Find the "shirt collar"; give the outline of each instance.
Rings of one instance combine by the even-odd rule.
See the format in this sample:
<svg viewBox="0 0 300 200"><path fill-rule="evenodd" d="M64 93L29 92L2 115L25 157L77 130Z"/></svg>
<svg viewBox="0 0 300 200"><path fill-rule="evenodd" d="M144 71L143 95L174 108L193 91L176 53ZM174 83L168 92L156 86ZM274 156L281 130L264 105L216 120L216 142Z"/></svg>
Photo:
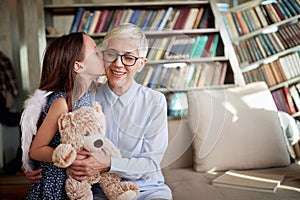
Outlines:
<svg viewBox="0 0 300 200"><path fill-rule="evenodd" d="M135 80L132 83L132 84L128 91L123 94L124 95L118 96L113 93L108 84L108 81L104 86L104 90L105 96L110 105L112 105L119 99L123 106L127 106L130 102L134 100L134 94L135 94L137 89L139 85L137 84Z"/></svg>

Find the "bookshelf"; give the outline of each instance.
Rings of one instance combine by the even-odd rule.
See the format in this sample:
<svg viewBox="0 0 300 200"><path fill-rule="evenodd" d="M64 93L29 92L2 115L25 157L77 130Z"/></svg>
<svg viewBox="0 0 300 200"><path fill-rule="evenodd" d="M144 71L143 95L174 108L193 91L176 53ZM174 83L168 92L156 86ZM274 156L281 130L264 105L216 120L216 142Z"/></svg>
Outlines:
<svg viewBox="0 0 300 200"><path fill-rule="evenodd" d="M136 81L144 85L159 91L166 95L168 102L170 116L179 116L186 115L187 102L186 99L186 92L190 90L196 90L211 87L230 87L233 85L244 84L242 73L239 68L233 68L232 61L226 48L229 41L220 24L215 16L217 7L209 1L150 1L144 2L79 3L65 4L62 2L57 4L52 1L45 0L43 5L45 20L46 39L48 43L54 38L72 31L85 31L90 35L100 44L107 31L108 31L115 25L122 22L130 22L139 25L144 31L149 41L149 49L147 57L148 61L144 69L136 77ZM77 18L84 23L75 26L73 21ZM107 23L99 22L103 13ZM97 23L91 26L94 16L98 17ZM84 22L90 20L90 25Z"/></svg>
<svg viewBox="0 0 300 200"><path fill-rule="evenodd" d="M217 15L224 24L227 35L230 41L228 45L232 55L233 55L232 68L239 68L246 84L251 82L260 81L265 81L269 87L278 108L278 109L286 112L296 118L300 116L300 111L299 94L300 90L299 86L300 80L300 60L299 56L300 48L300 25L299 21L300 15L300 6L299 1L293 0L264 1L260 0L255 0L244 3L233 8L221 9L217 6ZM212 0L212 4L218 5L218 1Z"/></svg>

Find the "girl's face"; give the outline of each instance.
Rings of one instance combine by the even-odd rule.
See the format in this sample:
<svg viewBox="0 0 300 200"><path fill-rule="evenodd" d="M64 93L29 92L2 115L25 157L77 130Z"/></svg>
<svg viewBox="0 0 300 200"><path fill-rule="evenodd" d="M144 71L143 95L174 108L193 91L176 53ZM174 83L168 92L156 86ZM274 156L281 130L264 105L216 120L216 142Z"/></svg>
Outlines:
<svg viewBox="0 0 300 200"><path fill-rule="evenodd" d="M94 40L90 37L86 35L83 35L84 44L85 54L85 58L83 62L82 60L82 65L81 67L82 71L81 75L86 76L89 78L93 79L92 80L96 79L100 76L105 74L105 71L104 66L102 53L99 50Z"/></svg>
<svg viewBox="0 0 300 200"><path fill-rule="evenodd" d="M126 92L130 87L134 79L135 74L142 69L146 62L146 58L140 58L138 50L138 46L136 40L129 38L124 39L110 39L106 48L106 51L109 51L110 53L117 54L116 60L112 62L108 62L104 56L104 61L107 79L108 79L109 85L113 92L120 95ZM128 66L123 64L121 60L121 55L127 55L134 56L138 58L133 66ZM126 58L124 56L123 62Z"/></svg>

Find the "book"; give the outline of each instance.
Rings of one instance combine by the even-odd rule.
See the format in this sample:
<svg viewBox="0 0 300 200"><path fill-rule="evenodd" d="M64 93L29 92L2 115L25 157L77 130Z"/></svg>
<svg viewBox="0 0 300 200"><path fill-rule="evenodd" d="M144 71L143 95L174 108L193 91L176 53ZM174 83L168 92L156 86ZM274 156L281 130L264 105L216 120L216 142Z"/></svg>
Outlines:
<svg viewBox="0 0 300 200"><path fill-rule="evenodd" d="M121 9L117 9L113 18L114 18L111 25L109 29L114 27L118 25L118 23L119 25L123 14L123 10Z"/></svg>
<svg viewBox="0 0 300 200"><path fill-rule="evenodd" d="M162 65L157 65L159 66L155 66L152 74L149 80L148 87L150 88L154 88L158 87L159 83L158 84L158 79L162 69Z"/></svg>
<svg viewBox="0 0 300 200"><path fill-rule="evenodd" d="M76 11L75 16L72 23L70 30L70 33L75 32L77 32L79 25L81 21L82 16L85 10L84 8L78 8Z"/></svg>
<svg viewBox="0 0 300 200"><path fill-rule="evenodd" d="M209 57L210 53L210 50L212 46L214 39L216 35L210 34L212 35L208 35L208 39L207 40L203 51L201 57Z"/></svg>
<svg viewBox="0 0 300 200"><path fill-rule="evenodd" d="M103 32L104 27L110 12L109 10L102 10L99 17L97 24L95 28L94 33L99 33Z"/></svg>
<svg viewBox="0 0 300 200"><path fill-rule="evenodd" d="M206 7L203 14L198 26L198 28L213 28L214 26L214 19L213 15L214 16L210 7Z"/></svg>
<svg viewBox="0 0 300 200"><path fill-rule="evenodd" d="M225 83L225 79L227 70L227 66L228 66L227 62L223 62L225 63L222 63L222 66L221 73L219 81L219 85L223 85Z"/></svg>
<svg viewBox="0 0 300 200"><path fill-rule="evenodd" d="M175 24L179 16L180 12L180 10L178 9L173 9L173 11L170 16L168 20L165 28L169 30L173 30Z"/></svg>
<svg viewBox="0 0 300 200"><path fill-rule="evenodd" d="M171 38L167 37L164 37L161 41L160 46L157 50L155 57L154 55L154 60L161 60L163 58L169 43Z"/></svg>
<svg viewBox="0 0 300 200"><path fill-rule="evenodd" d="M188 16L190 12L191 8L183 8L185 9L180 9L180 13L176 22L174 25L173 29L175 30L179 30L183 29L187 21Z"/></svg>
<svg viewBox="0 0 300 200"><path fill-rule="evenodd" d="M83 31L83 29L85 22L87 22L89 14L90 14L90 11L88 10L84 10L84 11L81 17L80 22L77 28L77 31Z"/></svg>
<svg viewBox="0 0 300 200"><path fill-rule="evenodd" d="M232 39L237 38L239 35L233 20L231 13L227 12L229 13L225 13L224 16L226 23L228 27L228 31L230 36L231 36Z"/></svg>
<svg viewBox="0 0 300 200"><path fill-rule="evenodd" d="M220 36L217 34L214 35L214 39L213 41L210 49L209 50L210 57L215 57L217 52L217 46L218 48L219 40Z"/></svg>
<svg viewBox="0 0 300 200"><path fill-rule="evenodd" d="M237 19L237 23L238 21L240 28L241 26L242 33L243 35L249 33L249 30L246 22L242 15L243 14L239 11L236 11L235 14Z"/></svg>
<svg viewBox="0 0 300 200"><path fill-rule="evenodd" d="M153 16L154 11L152 10L150 10L146 12L146 16L144 22L141 26L142 31L143 30L146 30L149 26L150 21L152 16Z"/></svg>
<svg viewBox="0 0 300 200"><path fill-rule="evenodd" d="M173 7L169 7L166 12L163 18L162 19L162 20L158 28L158 30L163 30L165 27L169 18L172 13L173 9Z"/></svg>
<svg viewBox="0 0 300 200"><path fill-rule="evenodd" d="M101 32L108 32L110 29L112 25L114 19L116 15L117 10L110 10L110 11L105 24L104 27L103 31Z"/></svg>
<svg viewBox="0 0 300 200"><path fill-rule="evenodd" d="M273 6L271 5L273 4L265 4L264 6L266 10L266 11L271 19L273 23L279 22L280 20L280 19Z"/></svg>
<svg viewBox="0 0 300 200"><path fill-rule="evenodd" d="M263 15L263 11L262 11L260 6L255 6L254 9L262 26L263 27L268 26L268 25L267 18L266 20L264 13Z"/></svg>
<svg viewBox="0 0 300 200"><path fill-rule="evenodd" d="M81 28L81 32L82 31L86 33L88 33L88 32L90 28L91 22L93 18L94 14L93 12L88 11L85 17L83 24Z"/></svg>
<svg viewBox="0 0 300 200"><path fill-rule="evenodd" d="M295 114L297 112L294 104L293 99L291 95L290 91L288 87L283 87L282 90L284 95L287 102L287 105L289 108L290 113L288 114Z"/></svg>
<svg viewBox="0 0 300 200"><path fill-rule="evenodd" d="M144 24L145 19L146 21L147 12L149 11L143 10L141 12L141 16L137 22L137 24L136 25L140 27Z"/></svg>
<svg viewBox="0 0 300 200"><path fill-rule="evenodd" d="M157 30L165 14L166 10L159 10L155 16L152 23L149 25L156 30Z"/></svg>
<svg viewBox="0 0 300 200"><path fill-rule="evenodd" d="M192 29L197 29L198 26L202 17L204 10L204 8L202 7L200 8L199 9L199 10L197 14L196 18L193 25Z"/></svg>
<svg viewBox="0 0 300 200"><path fill-rule="evenodd" d="M285 18L284 14L283 14L281 9L277 6L279 4L277 3L273 3L269 4L271 5L277 14L278 18L279 16L279 21L286 19Z"/></svg>
<svg viewBox="0 0 300 200"><path fill-rule="evenodd" d="M188 30L192 29L198 14L199 10L198 8L191 8L191 9L187 18L187 20L183 28L184 30Z"/></svg>
<svg viewBox="0 0 300 200"><path fill-rule="evenodd" d="M93 34L97 25L97 23L99 19L101 12L100 10L95 10L94 13L93 17L91 21L90 27L88 31L88 34Z"/></svg>
<svg viewBox="0 0 300 200"><path fill-rule="evenodd" d="M235 26L239 36L243 35L243 32L239 22L238 21L237 17L235 12L232 12L231 15Z"/></svg>
<svg viewBox="0 0 300 200"><path fill-rule="evenodd" d="M278 187L283 180L284 179L284 175L272 174L268 174L249 171L243 171L229 170L224 173L216 178L212 180L212 185L226 187L256 191L275 193Z"/></svg>
<svg viewBox="0 0 300 200"><path fill-rule="evenodd" d="M290 93L293 100L295 104L295 106L298 112L300 111L300 95L298 91L297 90L295 85L293 85L289 87Z"/></svg>
<svg viewBox="0 0 300 200"><path fill-rule="evenodd" d="M143 81L141 84L147 87L149 83L153 73L154 69L153 67L148 67L148 69Z"/></svg>
<svg viewBox="0 0 300 200"><path fill-rule="evenodd" d="M274 24L273 23L268 13L267 12L266 7L265 9L265 5L259 5L260 8L266 20L268 25Z"/></svg>
<svg viewBox="0 0 300 200"><path fill-rule="evenodd" d="M297 14L300 14L300 6L298 2L295 1L297 0L288 0L288 1L292 6L295 10Z"/></svg>

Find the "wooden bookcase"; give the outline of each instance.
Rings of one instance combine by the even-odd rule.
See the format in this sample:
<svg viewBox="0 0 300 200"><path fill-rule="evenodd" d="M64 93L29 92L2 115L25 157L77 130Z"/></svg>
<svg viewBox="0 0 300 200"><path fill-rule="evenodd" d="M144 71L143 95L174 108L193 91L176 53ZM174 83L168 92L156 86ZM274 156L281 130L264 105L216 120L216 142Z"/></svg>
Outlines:
<svg viewBox="0 0 300 200"><path fill-rule="evenodd" d="M225 10L217 9L216 15L223 23L230 41L229 48L234 56L232 64L234 68L239 68L242 72L245 83L260 81L264 81L267 83L279 110L285 111L295 117L300 117L300 111L299 103L300 77L300 61L299 57L300 45L300 26L299 22L300 14L300 5L294 0L278 1L268 4L264 4L262 0L257 0L242 4L236 7ZM216 6L218 1L212 0L211 3ZM295 86L298 86L298 90L295 94Z"/></svg>
<svg viewBox="0 0 300 200"><path fill-rule="evenodd" d="M92 31L90 28L84 29L77 28L73 30L84 30L96 40L100 43L108 30L116 23L116 19L123 20L122 16L126 13L132 13L131 17L127 17L127 19L143 28L149 41L148 61L143 71L139 73L136 77L137 82L162 92L166 94L170 111L169 115L181 116L187 113L180 111L174 113L172 109L175 97L181 101L186 102L185 94L189 90L195 90L210 87L229 87L233 85L237 85L244 84L244 80L240 69L232 58L231 53L227 49L228 44L232 46L225 29L215 16L217 13L217 6L209 1L160 1L109 3L90 3L54 4L50 1L45 0L43 5L45 20L46 40L48 42L59 36L70 32L73 22L80 9L87 13L86 15L90 15L100 11L100 18L103 13L108 11L109 15L113 16L111 21L109 17L108 22L101 31ZM169 28L172 24L176 27L176 21L191 17L192 9L194 12L194 18L188 21L192 24L187 28L182 26L187 23L182 22L177 24L177 28ZM143 17L151 14L148 13L152 11L152 20L146 26ZM201 9L202 15L198 27L195 21ZM217 42L215 47L212 47L207 44L210 39ZM176 18L184 10L189 10L188 15ZM170 11L172 17L165 18ZM132 20L134 15L136 15L137 21ZM164 19L167 25L162 26ZM208 12L207 18L204 18L206 12ZM159 16L159 12L164 13ZM157 23L153 23L156 19ZM192 51L193 47L196 51ZM199 52L194 54L191 52Z"/></svg>

